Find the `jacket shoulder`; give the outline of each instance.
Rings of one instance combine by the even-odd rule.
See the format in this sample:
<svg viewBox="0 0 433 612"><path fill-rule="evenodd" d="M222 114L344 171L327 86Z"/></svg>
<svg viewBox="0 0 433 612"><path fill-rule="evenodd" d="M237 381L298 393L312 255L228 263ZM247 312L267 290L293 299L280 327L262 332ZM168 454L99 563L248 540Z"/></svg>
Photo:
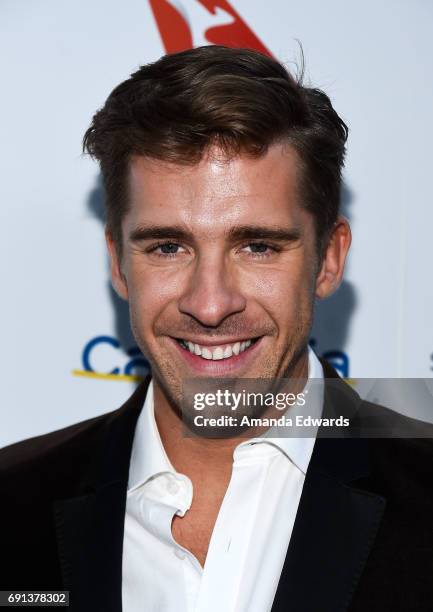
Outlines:
<svg viewBox="0 0 433 612"><path fill-rule="evenodd" d="M19 487L26 487L35 490L51 489L54 493L58 493L56 483L63 482L73 486L74 481L78 481L85 470L92 464L100 438L110 417L115 411L83 421L49 433L21 441L0 449L0 487L4 493L9 490L19 496Z"/></svg>
<svg viewBox="0 0 433 612"><path fill-rule="evenodd" d="M106 448L107 440L116 431L112 444L121 445L128 442L135 428L135 423L144 401L150 379L149 375L120 408L47 434L31 438L0 449L0 498L6 498L13 506L19 499L33 495L46 500L81 495L95 484L95 480L104 455L111 452Z"/></svg>
<svg viewBox="0 0 433 612"><path fill-rule="evenodd" d="M388 490L404 491L406 497L418 498L423 505L429 503L433 509L433 438L399 438L370 439L370 452L372 467L377 479L388 482ZM411 496L407 497L410 490Z"/></svg>

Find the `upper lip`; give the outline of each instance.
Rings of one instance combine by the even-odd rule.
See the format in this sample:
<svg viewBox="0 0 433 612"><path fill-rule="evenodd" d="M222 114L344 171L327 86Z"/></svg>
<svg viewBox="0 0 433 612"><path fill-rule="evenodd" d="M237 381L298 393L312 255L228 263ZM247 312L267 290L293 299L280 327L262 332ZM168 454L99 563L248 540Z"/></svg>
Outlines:
<svg viewBox="0 0 433 612"><path fill-rule="evenodd" d="M191 342L200 346L218 346L230 344L234 344L238 342L242 342L250 340L254 340L259 338L258 336L250 337L231 338L227 339L218 337L219 338L207 338L202 340L200 339L181 336L177 336L173 338L177 340L182 340L187 342Z"/></svg>

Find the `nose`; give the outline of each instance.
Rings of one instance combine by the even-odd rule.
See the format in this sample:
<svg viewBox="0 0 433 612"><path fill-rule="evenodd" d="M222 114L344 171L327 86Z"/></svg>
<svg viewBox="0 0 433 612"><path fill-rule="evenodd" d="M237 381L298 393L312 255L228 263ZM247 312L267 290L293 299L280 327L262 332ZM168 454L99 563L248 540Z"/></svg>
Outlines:
<svg viewBox="0 0 433 612"><path fill-rule="evenodd" d="M246 306L246 300L240 290L236 273L223 259L209 258L197 260L190 276L185 290L178 303L178 308L183 314L187 314L195 319L204 326L211 327L217 327L229 316L243 311Z"/></svg>

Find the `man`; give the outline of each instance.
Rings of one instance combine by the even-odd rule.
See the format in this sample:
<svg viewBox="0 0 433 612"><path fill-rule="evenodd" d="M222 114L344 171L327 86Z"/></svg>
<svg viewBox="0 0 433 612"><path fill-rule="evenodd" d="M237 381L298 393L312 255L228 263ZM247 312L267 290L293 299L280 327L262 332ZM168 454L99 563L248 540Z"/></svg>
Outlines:
<svg viewBox="0 0 433 612"><path fill-rule="evenodd" d="M324 92L302 86L278 62L254 52L214 46L174 54L142 68L114 90L85 135L84 148L100 162L106 190L107 236L113 284L120 296L129 301L132 328L138 344L151 364L152 374L119 411L2 450L1 468L3 570L0 579L2 589L70 589L72 609L111 611L241 612L403 610L433 609L431 518L433 514L431 440L365 439L359 399L325 362L320 362L308 346L315 299L328 297L340 284L351 237L348 223L339 213L340 184L347 131ZM327 439L321 427L314 437L268 437L234 429L231 436L185 435L184 425L194 421L194 406L181 401L185 380L216 379L300 379L303 390L319 389L307 408L314 416L349 415L352 429L343 439ZM364 405L364 414L390 416L377 406ZM392 425L417 428L406 420L395 416Z"/></svg>

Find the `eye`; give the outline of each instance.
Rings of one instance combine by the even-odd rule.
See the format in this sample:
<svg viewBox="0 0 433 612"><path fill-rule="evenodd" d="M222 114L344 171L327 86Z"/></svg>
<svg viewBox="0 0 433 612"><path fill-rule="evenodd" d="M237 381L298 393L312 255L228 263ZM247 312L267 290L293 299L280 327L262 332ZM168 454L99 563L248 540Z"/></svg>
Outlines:
<svg viewBox="0 0 433 612"><path fill-rule="evenodd" d="M159 246L161 253L166 254L175 254L177 253L180 246L177 244L168 242Z"/></svg>
<svg viewBox="0 0 433 612"><path fill-rule="evenodd" d="M264 253L268 250L269 246L264 243L253 243L249 245L248 245L253 253Z"/></svg>
<svg viewBox="0 0 433 612"><path fill-rule="evenodd" d="M162 258L173 257L177 255L182 252L183 247L179 244L172 242L168 241L166 242L160 243L153 245L149 247L148 252Z"/></svg>
<svg viewBox="0 0 433 612"><path fill-rule="evenodd" d="M245 251L250 255L255 258L261 258L268 257L272 255L279 250L275 247L263 242L257 242L253 243L250 243L241 249Z"/></svg>

